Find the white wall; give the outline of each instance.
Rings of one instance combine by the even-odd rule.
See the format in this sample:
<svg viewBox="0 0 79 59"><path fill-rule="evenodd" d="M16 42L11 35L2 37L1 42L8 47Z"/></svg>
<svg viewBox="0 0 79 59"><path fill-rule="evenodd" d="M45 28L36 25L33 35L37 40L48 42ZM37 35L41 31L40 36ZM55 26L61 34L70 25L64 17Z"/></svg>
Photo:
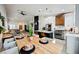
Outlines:
<svg viewBox="0 0 79 59"><path fill-rule="evenodd" d="M29 23L33 22L33 16L27 16L29 15L23 16L18 16L18 14L15 18L15 16L9 17L9 25L11 29L18 29L19 27L18 28L19 23L23 23L25 25L29 25Z"/></svg>
<svg viewBox="0 0 79 59"><path fill-rule="evenodd" d="M39 30L42 30L43 26L44 28L46 24L52 24L52 28L55 27L55 17L53 16L39 16Z"/></svg>

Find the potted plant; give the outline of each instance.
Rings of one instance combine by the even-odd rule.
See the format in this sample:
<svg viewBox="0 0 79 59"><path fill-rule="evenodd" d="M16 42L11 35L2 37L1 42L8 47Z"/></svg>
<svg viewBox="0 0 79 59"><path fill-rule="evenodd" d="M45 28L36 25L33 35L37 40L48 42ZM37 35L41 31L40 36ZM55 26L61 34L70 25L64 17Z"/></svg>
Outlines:
<svg viewBox="0 0 79 59"><path fill-rule="evenodd" d="M0 52L2 48L2 33L3 33L5 29L1 26L0 27Z"/></svg>
<svg viewBox="0 0 79 59"><path fill-rule="evenodd" d="M33 29L31 23L29 26L29 39L32 40L33 39L32 35L33 37Z"/></svg>
<svg viewBox="0 0 79 59"><path fill-rule="evenodd" d="M32 25L30 23L29 28L29 36L32 36L33 34Z"/></svg>
<svg viewBox="0 0 79 59"><path fill-rule="evenodd" d="M1 12L0 14L0 19L2 22L2 26L6 25L4 23L4 21L5 17L1 15Z"/></svg>

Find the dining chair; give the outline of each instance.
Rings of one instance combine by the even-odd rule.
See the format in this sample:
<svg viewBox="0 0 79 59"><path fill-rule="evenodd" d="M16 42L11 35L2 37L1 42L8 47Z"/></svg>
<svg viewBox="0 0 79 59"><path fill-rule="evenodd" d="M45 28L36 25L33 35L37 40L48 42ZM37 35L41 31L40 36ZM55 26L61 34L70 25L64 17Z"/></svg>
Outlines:
<svg viewBox="0 0 79 59"><path fill-rule="evenodd" d="M15 41L15 38L8 38L10 39L5 39L4 44L6 42L7 43Z"/></svg>
<svg viewBox="0 0 79 59"><path fill-rule="evenodd" d="M12 48L16 46L16 41L12 41L14 42L11 42L7 43L9 42L4 42L3 47L5 50Z"/></svg>
<svg viewBox="0 0 79 59"><path fill-rule="evenodd" d="M19 54L19 52L18 47L14 47L12 48L1 52L0 54Z"/></svg>

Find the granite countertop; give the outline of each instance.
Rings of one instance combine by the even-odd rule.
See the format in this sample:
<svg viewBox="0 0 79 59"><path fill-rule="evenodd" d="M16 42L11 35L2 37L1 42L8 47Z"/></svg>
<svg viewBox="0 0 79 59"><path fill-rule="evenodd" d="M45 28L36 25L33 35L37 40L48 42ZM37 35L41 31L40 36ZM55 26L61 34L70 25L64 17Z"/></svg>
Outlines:
<svg viewBox="0 0 79 59"><path fill-rule="evenodd" d="M66 33L65 36L68 36L79 37L79 32L78 34L74 33Z"/></svg>
<svg viewBox="0 0 79 59"><path fill-rule="evenodd" d="M49 33L53 33L53 31L49 31L43 30L37 30L34 32L42 32Z"/></svg>

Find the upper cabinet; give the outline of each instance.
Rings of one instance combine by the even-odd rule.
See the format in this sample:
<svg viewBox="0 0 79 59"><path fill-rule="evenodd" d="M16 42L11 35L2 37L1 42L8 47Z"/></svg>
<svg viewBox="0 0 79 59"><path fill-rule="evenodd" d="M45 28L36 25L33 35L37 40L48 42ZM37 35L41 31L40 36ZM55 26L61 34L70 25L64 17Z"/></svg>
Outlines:
<svg viewBox="0 0 79 59"><path fill-rule="evenodd" d="M71 13L65 14L65 27L71 27L75 26L75 13L73 12Z"/></svg>
<svg viewBox="0 0 79 59"><path fill-rule="evenodd" d="M64 22L65 24L64 19L64 15L57 15L55 19L55 25L58 26L64 26Z"/></svg>
<svg viewBox="0 0 79 59"><path fill-rule="evenodd" d="M76 4L75 9L75 26L79 27L79 4Z"/></svg>

